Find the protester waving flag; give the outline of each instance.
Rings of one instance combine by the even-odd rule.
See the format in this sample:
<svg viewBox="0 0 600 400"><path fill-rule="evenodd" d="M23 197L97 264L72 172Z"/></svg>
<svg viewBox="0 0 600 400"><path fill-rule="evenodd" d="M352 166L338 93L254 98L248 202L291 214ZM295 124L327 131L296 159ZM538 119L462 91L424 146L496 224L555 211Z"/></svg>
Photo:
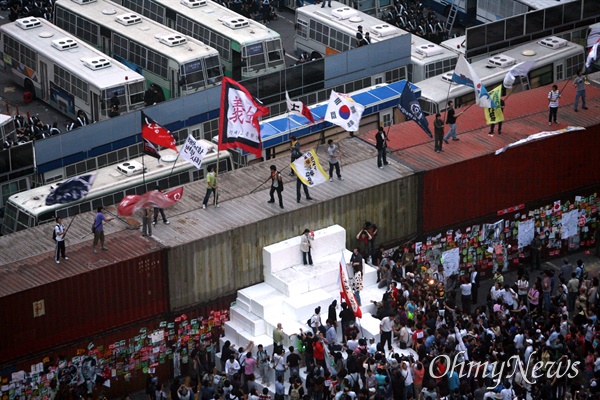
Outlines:
<svg viewBox="0 0 600 400"><path fill-rule="evenodd" d="M489 93L494 102L500 107L498 108L484 108L484 113L486 120L486 124L488 125L492 124L496 124L504 121L504 117L503 112L501 107L502 85L499 85Z"/></svg>
<svg viewBox="0 0 600 400"><path fill-rule="evenodd" d="M144 138L143 139L143 145L144 145L143 149L143 153L148 155L157 159L160 159L161 157L157 149L151 142Z"/></svg>
<svg viewBox="0 0 600 400"><path fill-rule="evenodd" d="M424 132L430 137L432 137L428 122L423 113L420 105L410 87L410 84L407 82L404 87L400 97L398 107L402 113L406 116L407 119L415 121Z"/></svg>
<svg viewBox="0 0 600 400"><path fill-rule="evenodd" d="M245 151L254 154L258 157L262 157L262 144L260 134L259 118L269 114L269 110L252 97L248 90L238 83L230 78L224 77L222 81L221 106L220 116L219 139L219 150L224 150L230 148L240 148Z"/></svg>
<svg viewBox="0 0 600 400"><path fill-rule="evenodd" d="M350 96L332 91L325 115L325 120L343 128L347 131L353 132L359 130L360 120L364 111L364 106L354 101Z"/></svg>
<svg viewBox="0 0 600 400"><path fill-rule="evenodd" d="M292 163L290 165L296 176L307 186L312 187L329 180L329 176L322 167L315 150L311 150L301 156Z"/></svg>
<svg viewBox="0 0 600 400"><path fill-rule="evenodd" d="M288 112L299 116L303 116L308 119L311 123L315 124L315 121L311 111L305 104L300 101L292 101L287 91L286 92L286 97Z"/></svg>
<svg viewBox="0 0 600 400"><path fill-rule="evenodd" d="M141 112L142 138L147 140L156 145L169 148L177 152L175 140L171 134L168 130L157 123L151 118L147 116L144 112Z"/></svg>
<svg viewBox="0 0 600 400"><path fill-rule="evenodd" d="M347 277L345 272L344 272L346 265L343 253L342 253L340 262L339 267L340 295L343 300L345 300L346 304L352 309L356 318L362 318L362 312L355 297L354 293L351 288Z"/></svg>
<svg viewBox="0 0 600 400"><path fill-rule="evenodd" d="M45 203L47 206L57 204L64 204L83 199L87 196L95 178L95 174L88 174L77 177L71 178L60 184L56 188L52 189L50 193L46 198Z"/></svg>
<svg viewBox="0 0 600 400"><path fill-rule="evenodd" d="M528 61L517 64L510 69L505 76L503 83L504 87L508 89L511 89L517 76L527 76L529 72L533 67L535 65L535 61Z"/></svg>
<svg viewBox="0 0 600 400"><path fill-rule="evenodd" d="M486 89L483 85L471 66L461 54L458 60L452 78L454 82L474 88L476 104L481 107L492 108L497 108L497 106L490 97Z"/></svg>

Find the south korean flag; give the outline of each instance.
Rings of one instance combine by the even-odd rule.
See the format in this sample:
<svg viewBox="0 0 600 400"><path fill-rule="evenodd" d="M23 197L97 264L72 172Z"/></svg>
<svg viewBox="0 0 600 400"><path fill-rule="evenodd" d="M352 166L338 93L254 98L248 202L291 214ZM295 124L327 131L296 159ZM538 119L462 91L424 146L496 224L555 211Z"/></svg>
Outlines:
<svg viewBox="0 0 600 400"><path fill-rule="evenodd" d="M360 120L365 108L364 106L354 101L350 96L332 91L325 115L325 120L341 127L348 131L353 132L358 130L360 125Z"/></svg>

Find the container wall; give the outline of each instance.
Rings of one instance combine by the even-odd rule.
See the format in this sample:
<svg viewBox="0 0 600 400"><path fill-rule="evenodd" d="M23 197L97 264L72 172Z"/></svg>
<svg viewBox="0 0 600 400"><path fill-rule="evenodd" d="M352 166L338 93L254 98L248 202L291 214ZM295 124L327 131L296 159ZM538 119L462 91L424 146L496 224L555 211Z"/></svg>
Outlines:
<svg viewBox="0 0 600 400"><path fill-rule="evenodd" d="M600 126L596 125L583 131L571 132L508 149L505 153L498 155L491 154L429 171L423 175L423 193L422 232L431 232L441 228L454 226L460 223L496 213L501 210L524 203L533 202L577 189L588 187L600 182L600 158L596 155L600 144Z"/></svg>
<svg viewBox="0 0 600 400"><path fill-rule="evenodd" d="M263 278L262 247L299 235L306 228L317 230L336 224L343 226L347 231L347 248L353 247L357 233L367 220L379 226L378 243L391 243L416 234L418 209L417 202L418 176L412 175L392 182L325 201L249 225L238 227L230 231L201 240L172 248L169 252L169 285L171 310L176 310L228 294L234 294L238 289L261 282Z"/></svg>
<svg viewBox="0 0 600 400"><path fill-rule="evenodd" d="M22 357L81 338L161 314L168 310L165 250L160 250L99 268L90 267L89 272L78 274L65 279L57 280L29 290L18 292L0 299L1 318L3 325L12 328L4 331L0 346L0 362Z"/></svg>

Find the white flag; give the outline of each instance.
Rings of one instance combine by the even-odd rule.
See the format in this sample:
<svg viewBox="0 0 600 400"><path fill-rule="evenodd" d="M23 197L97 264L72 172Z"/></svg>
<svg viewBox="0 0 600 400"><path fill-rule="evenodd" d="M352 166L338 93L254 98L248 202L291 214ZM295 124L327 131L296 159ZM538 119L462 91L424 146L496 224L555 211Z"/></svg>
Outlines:
<svg viewBox="0 0 600 400"><path fill-rule="evenodd" d="M287 91L286 92L286 97L288 112L299 116L303 116L308 119L311 123L315 123L314 118L309 108L300 101L292 101Z"/></svg>
<svg viewBox="0 0 600 400"><path fill-rule="evenodd" d="M586 61L586 68L590 68L592 63L597 60L598 48L600 44L600 39L597 40L599 41L595 43L589 51Z"/></svg>
<svg viewBox="0 0 600 400"><path fill-rule="evenodd" d="M475 95L476 104L481 107L488 108L499 108L494 102L469 63L465 59L462 55L458 59L452 78L454 82L474 88L476 96Z"/></svg>
<svg viewBox="0 0 600 400"><path fill-rule="evenodd" d="M325 120L341 127L348 131L357 131L359 128L361 118L365 108L360 104L355 102L350 96L332 91L325 115Z"/></svg>
<svg viewBox="0 0 600 400"><path fill-rule="evenodd" d="M305 184L310 187L312 187L329 180L329 176L322 167L315 150L311 150L297 159L290 165L296 174L297 177Z"/></svg>
<svg viewBox="0 0 600 400"><path fill-rule="evenodd" d="M516 76L527 76L529 72L533 67L535 65L535 61L528 61L517 64L509 70L506 75L503 82L503 86L508 89L512 89Z"/></svg>
<svg viewBox="0 0 600 400"><path fill-rule="evenodd" d="M183 147L180 152L180 157L185 160L189 161L191 163L199 169L201 168L202 161L205 156L210 149L201 142L197 141L190 133Z"/></svg>

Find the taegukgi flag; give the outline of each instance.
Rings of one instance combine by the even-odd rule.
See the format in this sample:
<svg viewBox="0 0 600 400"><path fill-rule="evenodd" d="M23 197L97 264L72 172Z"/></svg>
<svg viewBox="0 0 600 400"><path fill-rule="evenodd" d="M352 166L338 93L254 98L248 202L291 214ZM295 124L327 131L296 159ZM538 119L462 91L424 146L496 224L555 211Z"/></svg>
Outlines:
<svg viewBox="0 0 600 400"><path fill-rule="evenodd" d="M299 116L303 116L308 119L311 123L315 123L314 118L311 111L305 104L300 101L292 101L287 91L286 92L286 96L287 106L288 112Z"/></svg>
<svg viewBox="0 0 600 400"><path fill-rule="evenodd" d="M529 72L533 67L535 65L535 61L528 61L517 64L510 69L505 76L503 82L504 88L511 89L517 76L527 76Z"/></svg>
<svg viewBox="0 0 600 400"><path fill-rule="evenodd" d="M349 281L344 271L346 265L343 253L342 251L339 267L340 293L341 297L354 312L355 317L362 318L362 312L353 292L350 286Z"/></svg>
<svg viewBox="0 0 600 400"><path fill-rule="evenodd" d="M74 177L67 180L60 184L49 193L45 201L45 205L64 204L80 200L87 196L96 176L95 174L89 174L76 177Z"/></svg>
<svg viewBox="0 0 600 400"><path fill-rule="evenodd" d="M452 78L454 82L474 88L476 104L481 107L493 108L497 108L497 106L490 97L486 89L483 85L471 66L465 59L461 54L458 59Z"/></svg>
<svg viewBox="0 0 600 400"><path fill-rule="evenodd" d="M354 101L350 96L332 91L330 97L325 116L325 120L341 127L348 131L357 131L359 128L361 118L364 111L364 106Z"/></svg>
<svg viewBox="0 0 600 400"><path fill-rule="evenodd" d="M196 168L200 169L203 159L210 149L200 141L196 139L189 133L187 139L181 150L180 155L181 158L188 161L193 164Z"/></svg>
<svg viewBox="0 0 600 400"><path fill-rule="evenodd" d="M263 106L249 93L247 89L232 79L224 77L222 81L221 104L219 138L219 150L224 150L230 148L240 148L245 151L254 154L258 157L262 157L262 145L260 133L259 117L270 114L268 108Z"/></svg>
<svg viewBox="0 0 600 400"><path fill-rule="evenodd" d="M421 107L410 87L410 85L407 81L402 92L399 100L398 107L403 114L410 120L415 121L428 136L432 137L428 122L425 116L422 111Z"/></svg>
<svg viewBox="0 0 600 400"><path fill-rule="evenodd" d="M498 106L498 108L484 108L484 112L486 120L487 125L499 123L504 121L504 117L501 105L502 85L500 85L488 93L491 97Z"/></svg>
<svg viewBox="0 0 600 400"><path fill-rule="evenodd" d="M312 187L329 180L329 176L322 167L315 150L311 150L304 154L290 164L291 168L295 172L297 177L307 186Z"/></svg>

